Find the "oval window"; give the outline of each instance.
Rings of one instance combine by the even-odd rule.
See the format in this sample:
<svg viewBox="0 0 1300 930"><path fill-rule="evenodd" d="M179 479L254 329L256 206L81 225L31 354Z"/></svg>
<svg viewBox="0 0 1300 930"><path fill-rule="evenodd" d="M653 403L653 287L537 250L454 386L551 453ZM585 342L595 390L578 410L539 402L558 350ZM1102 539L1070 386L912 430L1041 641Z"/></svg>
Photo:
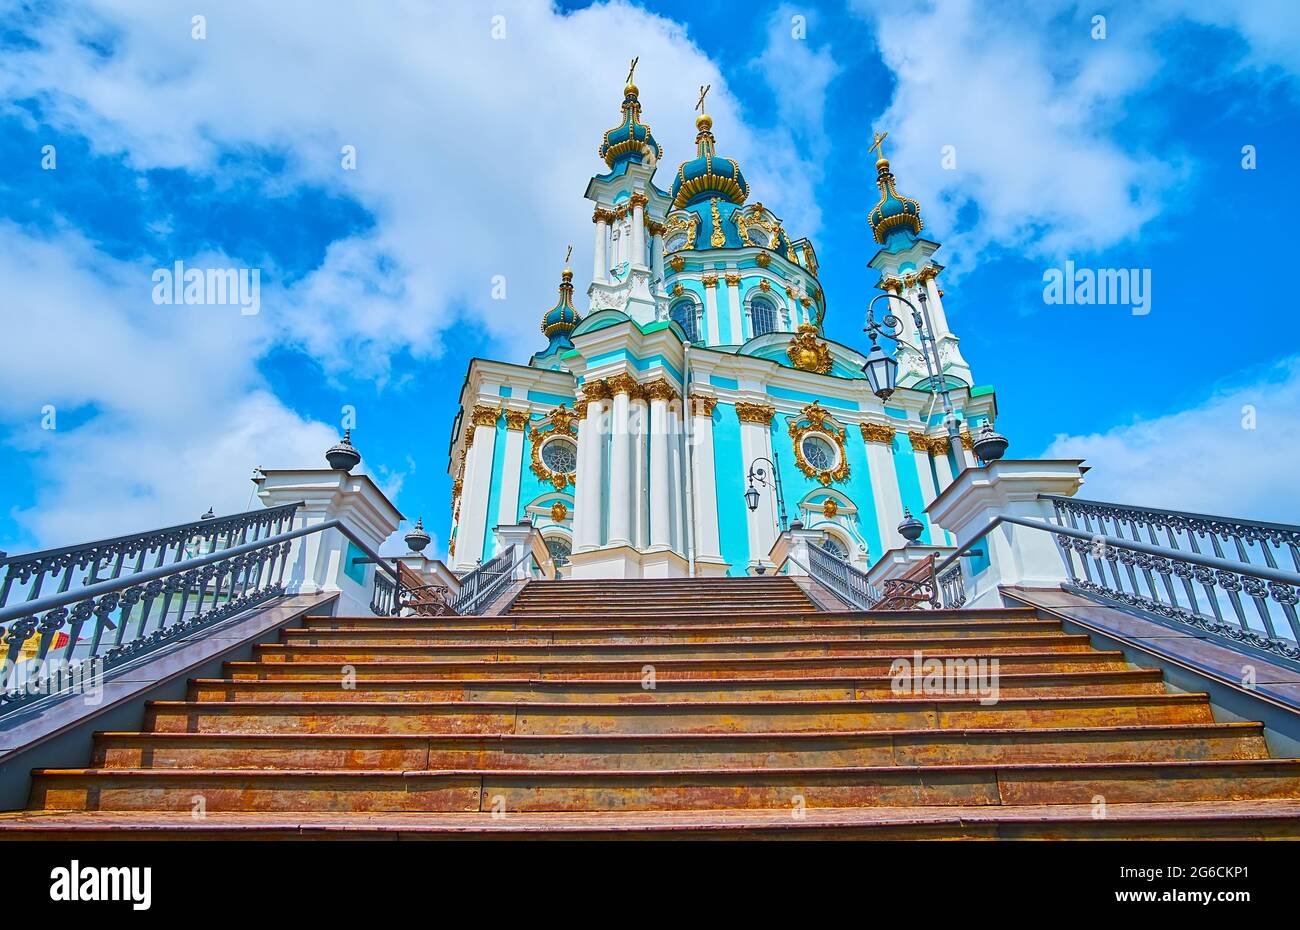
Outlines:
<svg viewBox="0 0 1300 930"><path fill-rule="evenodd" d="M569 474L576 471L576 446L573 441L565 438L558 438L547 442L541 449L541 458L544 465L553 472Z"/></svg>
<svg viewBox="0 0 1300 930"><path fill-rule="evenodd" d="M837 456L835 448L824 439L818 436L807 436L802 440L801 447L805 459L815 470L824 471L834 469Z"/></svg>

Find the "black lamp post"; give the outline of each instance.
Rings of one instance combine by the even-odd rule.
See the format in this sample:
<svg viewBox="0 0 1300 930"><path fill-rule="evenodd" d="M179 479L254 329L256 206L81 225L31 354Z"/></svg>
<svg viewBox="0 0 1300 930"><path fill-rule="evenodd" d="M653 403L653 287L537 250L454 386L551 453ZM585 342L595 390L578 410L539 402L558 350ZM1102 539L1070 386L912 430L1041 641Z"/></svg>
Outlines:
<svg viewBox="0 0 1300 930"><path fill-rule="evenodd" d="M747 507L752 512L757 510L760 497L758 486L766 487L774 489L778 505L779 521L779 531L784 532L787 528L787 517L778 464L764 457L757 457L750 465L748 471L748 485L744 495ZM760 463L765 463L769 468L764 468ZM780 457L774 452L774 456Z"/></svg>
<svg viewBox="0 0 1300 930"><path fill-rule="evenodd" d="M876 297L870 302L864 328L872 340L872 348L862 369L874 391L883 401L892 394L896 386L897 361L883 353L876 343L877 337L883 335L920 353L925 361L930 388L938 392L942 400L949 442L958 471L963 469L965 460L960 440L960 423L956 416L946 379L942 374L942 367L928 311L926 291L923 287L916 292L921 305L919 309L910 301L900 295L887 292ZM897 300L910 309L920 344L919 348L901 339L902 321L896 316L887 312L879 323L875 320L873 311L876 303L882 300Z"/></svg>

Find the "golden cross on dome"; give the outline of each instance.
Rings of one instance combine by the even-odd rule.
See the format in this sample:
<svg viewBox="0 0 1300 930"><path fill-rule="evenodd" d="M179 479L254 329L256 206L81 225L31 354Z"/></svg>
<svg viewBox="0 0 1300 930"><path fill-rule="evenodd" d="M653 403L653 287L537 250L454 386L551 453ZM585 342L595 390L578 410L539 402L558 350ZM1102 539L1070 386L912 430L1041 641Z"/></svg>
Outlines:
<svg viewBox="0 0 1300 930"><path fill-rule="evenodd" d="M632 58L630 65L629 72L625 83L630 84L632 83L635 69L639 61L639 56Z"/></svg>
<svg viewBox="0 0 1300 930"><path fill-rule="evenodd" d="M884 156L882 144L887 137L888 133L884 133L874 132L874 142L868 151L877 151L880 158L884 159Z"/></svg>
<svg viewBox="0 0 1300 930"><path fill-rule="evenodd" d="M711 84L707 85L701 85L700 90L700 96L695 109L699 109L702 114L704 111L703 109L705 97L711 88Z"/></svg>
<svg viewBox="0 0 1300 930"><path fill-rule="evenodd" d="M572 245L569 245L566 252L566 256L565 263L566 267L568 267L573 248Z"/></svg>

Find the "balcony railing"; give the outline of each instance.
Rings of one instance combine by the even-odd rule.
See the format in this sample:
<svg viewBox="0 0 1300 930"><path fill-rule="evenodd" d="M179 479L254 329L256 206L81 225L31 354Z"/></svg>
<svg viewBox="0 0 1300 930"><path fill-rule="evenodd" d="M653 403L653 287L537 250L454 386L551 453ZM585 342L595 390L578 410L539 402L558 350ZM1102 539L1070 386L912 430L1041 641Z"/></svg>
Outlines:
<svg viewBox="0 0 1300 930"><path fill-rule="evenodd" d="M819 545L807 545L809 565L803 567L812 578L826 587L848 606L863 610L871 609L882 599L882 594L868 579L867 575L851 565L837 554Z"/></svg>

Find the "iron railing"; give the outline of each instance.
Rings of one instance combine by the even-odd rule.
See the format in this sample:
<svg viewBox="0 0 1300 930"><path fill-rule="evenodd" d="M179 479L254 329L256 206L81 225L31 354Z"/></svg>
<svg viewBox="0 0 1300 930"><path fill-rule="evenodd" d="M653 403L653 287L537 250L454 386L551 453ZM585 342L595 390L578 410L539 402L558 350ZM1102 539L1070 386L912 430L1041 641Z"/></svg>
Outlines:
<svg viewBox="0 0 1300 930"><path fill-rule="evenodd" d="M961 565L957 564L941 572L936 572L935 580L937 601L936 607L941 607L945 609L954 609L959 608L965 604L967 598L964 582L964 577Z"/></svg>
<svg viewBox="0 0 1300 930"><path fill-rule="evenodd" d="M1265 565L1250 559L1230 559L1186 548L1170 546L1105 533L1056 523L1000 514L936 568L946 608L960 606L965 600L964 584L950 583L953 571L961 573L960 558L1001 524L1008 523L1052 534L1070 578L1062 588L1121 606L1131 607L1209 633L1230 643L1244 644L1290 660L1300 659L1300 618L1295 607L1300 600L1300 572L1281 569L1262 556ZM1185 514L1182 526L1197 527L1202 519L1216 521L1224 527L1267 527L1298 533L1300 528ZM1086 506L1119 507L1076 500L1077 507L1057 511L1082 515ZM1174 512L1131 509L1137 512L1177 516ZM947 600L950 590L958 600ZM1284 537L1281 545L1294 545Z"/></svg>
<svg viewBox="0 0 1300 930"><path fill-rule="evenodd" d="M883 598L881 592L868 580L868 576L831 551L819 545L814 544L806 547L810 564L802 567L817 581L822 584L848 605L863 610L869 610Z"/></svg>
<svg viewBox="0 0 1300 930"><path fill-rule="evenodd" d="M337 529L377 564L372 605L376 613L395 614L400 610L400 584L396 570L382 562L357 535L337 520L262 536L262 527L282 526L298 503L267 521L235 519L202 521L202 527L214 526L217 535L195 533L196 523L81 546L15 557L6 561L28 577L11 572L10 593L25 584L28 597L0 607L0 636L6 649L0 674L0 715L61 690L89 667L102 674L133 659L285 594L284 574L294 539ZM170 553L198 535L212 543L224 537L224 543L178 561ZM42 594L38 583L57 577L56 592ZM90 568L90 575L77 579L71 574L79 568ZM256 539L240 541L254 526ZM107 578L97 573L111 562Z"/></svg>
<svg viewBox="0 0 1300 930"><path fill-rule="evenodd" d="M460 578L461 588L447 609L452 613L463 615L477 615L490 606L505 589L512 578L516 577L521 566L529 560L535 560L530 547L515 544L507 548L485 563Z"/></svg>

